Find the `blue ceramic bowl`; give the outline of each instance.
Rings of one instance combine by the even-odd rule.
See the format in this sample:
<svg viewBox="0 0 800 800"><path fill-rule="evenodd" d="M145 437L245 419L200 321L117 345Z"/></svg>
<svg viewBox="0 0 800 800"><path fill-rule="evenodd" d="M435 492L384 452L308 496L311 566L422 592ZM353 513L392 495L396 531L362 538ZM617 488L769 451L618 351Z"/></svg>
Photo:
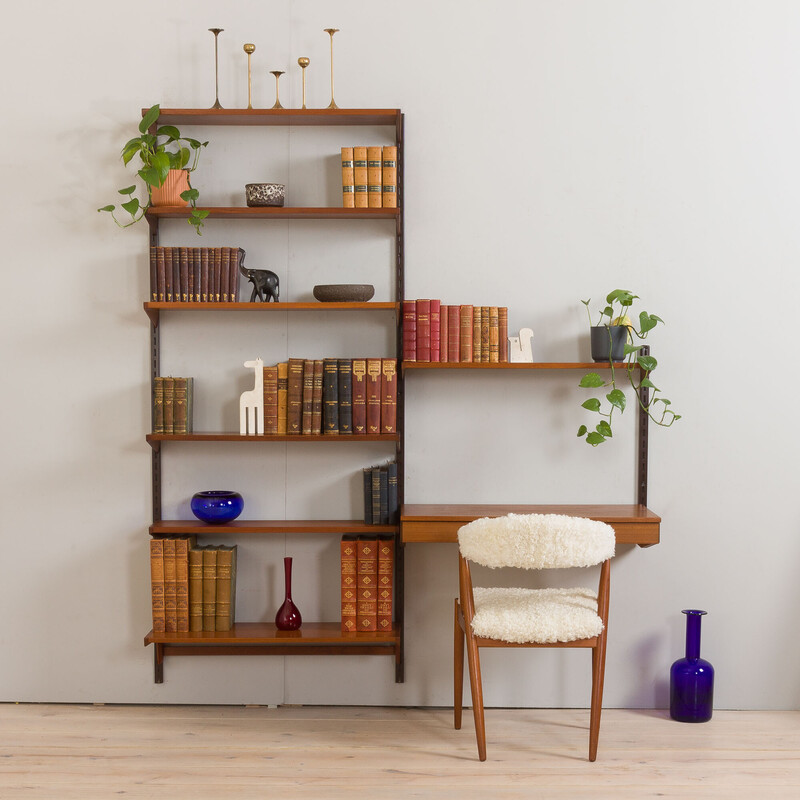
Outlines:
<svg viewBox="0 0 800 800"><path fill-rule="evenodd" d="M242 512L244 505L243 497L237 492L226 490L210 490L199 492L193 495L191 502L191 509L194 515L202 521L211 524L224 524L236 519Z"/></svg>

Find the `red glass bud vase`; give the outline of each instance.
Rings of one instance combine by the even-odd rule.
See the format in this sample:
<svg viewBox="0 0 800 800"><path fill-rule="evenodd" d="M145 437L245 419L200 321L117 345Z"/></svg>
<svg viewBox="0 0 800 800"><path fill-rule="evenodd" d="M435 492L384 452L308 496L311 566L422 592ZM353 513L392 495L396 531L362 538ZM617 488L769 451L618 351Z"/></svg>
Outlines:
<svg viewBox="0 0 800 800"><path fill-rule="evenodd" d="M302 618L300 613L293 601L291 595L292 561L291 557L284 557L285 583L285 599L278 611L275 618L276 627L280 630L292 631L300 629L302 622Z"/></svg>

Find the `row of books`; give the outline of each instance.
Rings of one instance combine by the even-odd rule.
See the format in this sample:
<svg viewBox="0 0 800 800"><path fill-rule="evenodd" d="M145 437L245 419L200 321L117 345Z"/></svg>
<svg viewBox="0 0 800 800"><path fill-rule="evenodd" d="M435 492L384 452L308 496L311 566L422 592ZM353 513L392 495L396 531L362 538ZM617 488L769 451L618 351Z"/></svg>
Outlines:
<svg viewBox="0 0 800 800"><path fill-rule="evenodd" d="M174 247L150 246L150 298L155 302L239 302L239 269L246 252L239 247Z"/></svg>
<svg viewBox="0 0 800 800"><path fill-rule="evenodd" d="M269 435L312 435L389 434L396 433L397 400L397 360L393 358L321 359L315 360L291 358L286 362L263 368L264 416L264 434Z"/></svg>
<svg viewBox="0 0 800 800"><path fill-rule="evenodd" d="M395 541L393 536L372 537L347 534L342 537L340 545L341 555L341 631L349 632L391 631L394 599L394 579Z"/></svg>
<svg viewBox="0 0 800 800"><path fill-rule="evenodd" d="M210 546L198 547L194 536L171 538L153 538L150 544L152 616L154 632L178 632L229 631L234 623L235 609L237 546Z"/></svg>
<svg viewBox="0 0 800 800"><path fill-rule="evenodd" d="M358 147L341 147L343 208L396 208L398 204L397 199L397 146L356 146Z"/></svg>
<svg viewBox="0 0 800 800"><path fill-rule="evenodd" d="M495 363L508 361L508 307L457 305L442 305L439 299L403 300L403 360L423 362L476 362Z"/></svg>
<svg viewBox="0 0 800 800"><path fill-rule="evenodd" d="M398 475L396 461L383 466L364 468L363 473L364 505L364 523L385 525L392 524L397 524L399 515L398 492Z"/></svg>
<svg viewBox="0 0 800 800"><path fill-rule="evenodd" d="M152 429L154 433L184 434L193 432L193 378L189 377L158 376L154 378L152 404Z"/></svg>

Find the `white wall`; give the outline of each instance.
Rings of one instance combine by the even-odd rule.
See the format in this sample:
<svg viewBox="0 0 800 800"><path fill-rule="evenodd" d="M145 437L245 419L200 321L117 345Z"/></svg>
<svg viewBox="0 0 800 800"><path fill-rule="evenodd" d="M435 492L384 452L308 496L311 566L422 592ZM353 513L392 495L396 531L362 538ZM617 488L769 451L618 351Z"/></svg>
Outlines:
<svg viewBox="0 0 800 800"><path fill-rule="evenodd" d="M141 305L146 289L146 229L121 231L94 211L128 181L117 155L144 105L208 107L213 100L213 40L206 28L220 25L221 101L227 107L246 106L244 41L255 41L255 105L272 105L272 69L284 68L283 104L299 106L298 55L310 56L308 105L328 103L327 27L335 24L336 97L346 107L401 107L406 115L406 296L509 306L510 327L533 326L538 360L568 360L588 356L582 298L631 287L668 323L652 343L662 364L654 377L684 417L672 430L651 432L650 507L663 516L662 543L651 549L621 548L614 565L606 702L610 706L665 706L668 665L682 654L683 607L705 607L703 654L716 665L719 708L797 708L799 639L791 634L799 601L800 513L794 505L798 438L794 401L800 389L792 346L798 284L798 110L800 7L792 1L623 2L259 2L178 4L141 0L134 14L100 1L14 4L4 18L2 168L4 392L0 670L3 701L449 704L451 680L451 608L456 589L454 545L407 547L407 681L395 686L390 658L170 658L163 686L152 683L152 652L141 645L149 624L147 525L150 516L148 329ZM622 419L616 441L594 451L573 436L582 418L576 375L414 375L408 376L408 501L628 502L633 499L633 418ZM385 454L369 448L339 453L332 468L312 446L216 449L198 444L165 455L167 509L178 513L194 490L222 483L242 488L253 516L357 508L353 471ZM244 358L331 349L323 339L328 321L227 322L210 318L170 319L164 324L165 370L197 376L199 422L233 428ZM286 275L285 290L300 294L321 279L386 281L391 257L382 230L330 223L210 225L202 244L245 240L253 259ZM334 538L248 542L239 617L270 619L281 589L276 567L284 553L297 557L295 599L308 616L337 617ZM207 201L231 202L241 183L285 172L290 194L308 190L305 133L218 130L194 179ZM589 659L574 653L517 653L483 660L487 703L509 705L586 705ZM340 346L389 347L379 318ZM254 143L261 150L241 164L232 156ZM189 238L177 224L165 232L175 242ZM322 141L322 153L336 153L337 142Z"/></svg>

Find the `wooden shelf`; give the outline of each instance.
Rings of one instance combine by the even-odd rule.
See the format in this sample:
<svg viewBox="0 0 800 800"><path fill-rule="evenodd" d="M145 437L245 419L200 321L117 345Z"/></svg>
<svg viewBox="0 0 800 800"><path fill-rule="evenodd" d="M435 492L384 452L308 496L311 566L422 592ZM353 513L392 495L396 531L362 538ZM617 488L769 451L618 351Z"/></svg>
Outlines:
<svg viewBox="0 0 800 800"><path fill-rule="evenodd" d="M173 536L190 534L203 535L225 535L286 533L291 534L303 533L344 534L352 533L357 534L395 533L399 530L397 525L368 525L359 520L244 520L238 519L224 525L208 524L195 519L190 520L162 520L151 525L149 529L150 534L156 536Z"/></svg>
<svg viewBox="0 0 800 800"><path fill-rule="evenodd" d="M260 443L289 442L399 442L399 434L362 434L340 435L243 435L232 432L199 432L188 434L147 434L146 439L149 444L154 445L167 441L184 442L237 442Z"/></svg>
<svg viewBox="0 0 800 800"><path fill-rule="evenodd" d="M511 513L561 514L588 518L606 522L615 529L617 543L649 546L659 543L661 518L644 506L635 504L603 505L532 505L498 504L406 504L401 507L401 538L404 543L419 542L433 543L456 542L458 529L470 521L483 517L496 517Z"/></svg>
<svg viewBox="0 0 800 800"><path fill-rule="evenodd" d="M403 371L414 370L449 370L454 369L487 370L565 370L610 369L612 365L608 362L541 362L515 363L507 362L497 363L475 362L425 362L403 361L402 366ZM613 365L615 369L625 369L627 365L623 362L615 362Z"/></svg>
<svg viewBox="0 0 800 800"><path fill-rule="evenodd" d="M401 116L400 109L179 109L169 109L161 108L157 124L193 125L266 126L396 126ZM143 117L149 109L142 109Z"/></svg>
<svg viewBox="0 0 800 800"><path fill-rule="evenodd" d="M200 205L201 209L209 211L209 218L222 219L342 219L369 220L397 220L400 216L400 208L354 208L332 207L246 207L230 206L210 207ZM190 216L191 206L159 206L149 208L145 215L150 219L156 220L174 218L185 219Z"/></svg>

